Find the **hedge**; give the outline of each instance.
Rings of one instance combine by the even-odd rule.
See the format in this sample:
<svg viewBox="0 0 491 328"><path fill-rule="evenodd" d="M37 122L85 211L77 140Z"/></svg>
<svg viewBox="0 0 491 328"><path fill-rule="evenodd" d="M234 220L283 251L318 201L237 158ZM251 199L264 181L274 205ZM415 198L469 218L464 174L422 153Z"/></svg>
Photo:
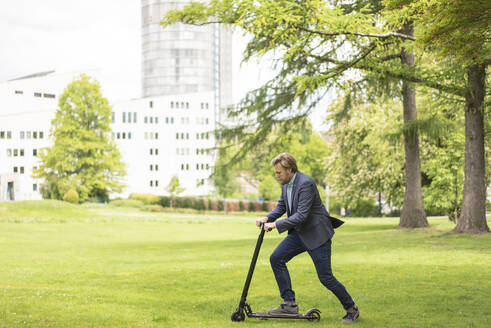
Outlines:
<svg viewBox="0 0 491 328"><path fill-rule="evenodd" d="M175 208L179 208L194 209L200 211L206 210L232 212L242 211L257 212L269 212L276 206L276 202L239 200L209 199L201 197L193 197L189 196L181 197L159 196L151 194L131 194L129 199L143 203L145 205L155 205L164 208L172 207ZM146 207L156 211L158 207ZM130 204L134 206L137 204Z"/></svg>

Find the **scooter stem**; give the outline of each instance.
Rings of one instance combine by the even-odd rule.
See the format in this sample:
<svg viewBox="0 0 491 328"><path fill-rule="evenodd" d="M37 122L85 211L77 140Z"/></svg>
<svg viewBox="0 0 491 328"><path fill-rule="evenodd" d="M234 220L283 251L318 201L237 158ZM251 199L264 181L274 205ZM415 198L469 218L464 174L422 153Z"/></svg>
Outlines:
<svg viewBox="0 0 491 328"><path fill-rule="evenodd" d="M259 253L263 240L265 231L264 228L264 223L262 223L260 229L260 233L258 237L253 256L251 262L250 266L245 283L242 294L241 299L239 304L239 308L244 308L246 304L246 299L253 274Z"/></svg>

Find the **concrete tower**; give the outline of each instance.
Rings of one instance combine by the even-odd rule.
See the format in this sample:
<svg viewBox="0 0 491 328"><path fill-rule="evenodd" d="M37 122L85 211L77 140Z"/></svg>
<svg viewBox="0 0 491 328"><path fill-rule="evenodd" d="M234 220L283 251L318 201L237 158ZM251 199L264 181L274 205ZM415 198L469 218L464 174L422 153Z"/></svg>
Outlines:
<svg viewBox="0 0 491 328"><path fill-rule="evenodd" d="M142 0L142 88L144 97L215 91L215 103L218 108L231 104L232 98L232 33L230 29L214 24L203 26L193 26L177 23L163 29L159 23L168 10L180 9L190 1L188 0Z"/></svg>

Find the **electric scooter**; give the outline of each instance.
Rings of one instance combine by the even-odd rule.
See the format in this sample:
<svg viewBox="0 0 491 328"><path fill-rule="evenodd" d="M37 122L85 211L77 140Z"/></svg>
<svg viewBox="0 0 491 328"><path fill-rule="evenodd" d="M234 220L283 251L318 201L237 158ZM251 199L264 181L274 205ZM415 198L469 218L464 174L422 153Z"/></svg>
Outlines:
<svg viewBox="0 0 491 328"><path fill-rule="evenodd" d="M258 318L264 320L271 318L292 319L305 319L311 321L320 321L320 311L314 308L310 309L305 313L293 314L270 314L266 312L252 312L250 305L246 301L249 288L259 253L263 240L265 231L263 222L256 245L247 276L240 301L236 311L232 313L231 318L232 321L244 321L246 315L250 318Z"/></svg>

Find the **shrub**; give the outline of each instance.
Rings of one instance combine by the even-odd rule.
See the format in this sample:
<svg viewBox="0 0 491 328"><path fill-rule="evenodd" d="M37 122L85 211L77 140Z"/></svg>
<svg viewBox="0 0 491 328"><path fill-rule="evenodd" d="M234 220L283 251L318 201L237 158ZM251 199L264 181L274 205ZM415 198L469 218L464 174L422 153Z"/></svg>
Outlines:
<svg viewBox="0 0 491 328"><path fill-rule="evenodd" d="M262 211L267 212L268 212L268 203L265 201L263 201L261 205L262 205Z"/></svg>
<svg viewBox="0 0 491 328"><path fill-rule="evenodd" d="M138 208L142 208L144 204L141 201L133 199L117 199L119 200L114 200L109 203L110 206L119 207L125 207Z"/></svg>
<svg viewBox="0 0 491 328"><path fill-rule="evenodd" d="M132 199L142 201L144 204L149 205L159 205L161 200L160 201L160 197L152 194L131 194L128 199Z"/></svg>
<svg viewBox="0 0 491 328"><path fill-rule="evenodd" d="M250 212L254 212L255 210L254 206L254 202L253 201L249 201L248 211Z"/></svg>
<svg viewBox="0 0 491 328"><path fill-rule="evenodd" d="M217 210L219 211L223 211L224 209L224 201L222 200L218 200L217 205Z"/></svg>
<svg viewBox="0 0 491 328"><path fill-rule="evenodd" d="M171 207L171 198L167 196L161 196L160 199L160 205L163 207Z"/></svg>
<svg viewBox="0 0 491 328"><path fill-rule="evenodd" d="M78 204L79 202L79 195L77 191L73 189L69 189L65 194L63 197L63 201L68 202L74 204Z"/></svg>
<svg viewBox="0 0 491 328"><path fill-rule="evenodd" d="M244 203L241 201L239 201L239 209L240 211L244 211Z"/></svg>
<svg viewBox="0 0 491 328"><path fill-rule="evenodd" d="M164 210L164 208L160 205L145 205L143 209L146 211L153 212L163 212Z"/></svg>
<svg viewBox="0 0 491 328"><path fill-rule="evenodd" d="M184 197L183 200L183 206L181 207L186 208L193 208L193 199L190 197Z"/></svg>
<svg viewBox="0 0 491 328"><path fill-rule="evenodd" d="M205 202L206 201L202 198L199 198L195 200L195 204L194 208L199 211L202 211L206 209Z"/></svg>

